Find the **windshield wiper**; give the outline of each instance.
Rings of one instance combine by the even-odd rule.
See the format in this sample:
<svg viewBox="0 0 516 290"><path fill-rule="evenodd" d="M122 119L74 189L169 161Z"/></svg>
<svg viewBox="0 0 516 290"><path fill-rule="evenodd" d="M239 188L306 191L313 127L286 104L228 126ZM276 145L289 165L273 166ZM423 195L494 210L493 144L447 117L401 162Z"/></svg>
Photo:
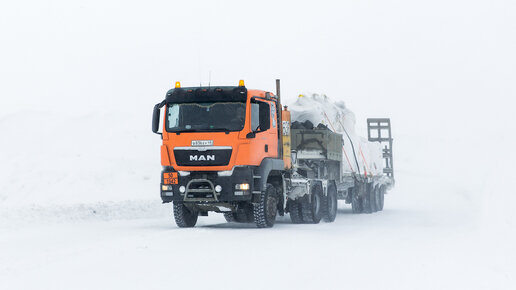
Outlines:
<svg viewBox="0 0 516 290"><path fill-rule="evenodd" d="M223 132L227 134L230 132L231 132L231 130L226 128L206 128L204 129L188 129L180 130L168 131L171 133L175 133L178 135L182 133L195 132Z"/></svg>
<svg viewBox="0 0 516 290"><path fill-rule="evenodd" d="M182 130L176 130L170 131L168 132L175 133L178 135L181 133L196 132L202 132L202 130L194 129L186 129Z"/></svg>
<svg viewBox="0 0 516 290"><path fill-rule="evenodd" d="M224 132L228 132L232 131L226 128L208 128L210 129L205 129L211 131Z"/></svg>

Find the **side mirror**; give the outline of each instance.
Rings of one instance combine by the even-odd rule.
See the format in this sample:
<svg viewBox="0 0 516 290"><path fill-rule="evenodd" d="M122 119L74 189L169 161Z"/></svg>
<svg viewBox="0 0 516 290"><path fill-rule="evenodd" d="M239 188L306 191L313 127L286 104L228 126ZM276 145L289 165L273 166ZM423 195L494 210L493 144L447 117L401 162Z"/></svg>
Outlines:
<svg viewBox="0 0 516 290"><path fill-rule="evenodd" d="M160 134L162 134L157 131L159 131L160 115L160 104L156 104L153 110L152 127L152 129L153 133Z"/></svg>
<svg viewBox="0 0 516 290"><path fill-rule="evenodd" d="M246 137L247 139L251 139L256 137L256 133L255 132L251 132L247 134Z"/></svg>

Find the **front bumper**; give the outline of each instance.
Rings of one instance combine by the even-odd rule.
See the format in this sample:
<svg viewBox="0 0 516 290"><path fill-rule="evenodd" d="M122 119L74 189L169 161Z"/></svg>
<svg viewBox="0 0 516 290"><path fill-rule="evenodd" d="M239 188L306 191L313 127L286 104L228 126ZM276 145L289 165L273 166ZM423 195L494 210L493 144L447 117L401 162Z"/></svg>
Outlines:
<svg viewBox="0 0 516 290"><path fill-rule="evenodd" d="M236 167L230 172L200 171L178 174L177 180L177 184L166 184L169 188L163 191L164 180L163 175L174 171L171 167L167 167L162 171L160 189L162 199L164 203L175 201L194 202L230 202L247 201L252 199L253 185L253 167L244 166L246 167ZM246 183L250 185L248 190L236 190L234 185ZM215 189L217 185L221 187L221 191L217 193ZM184 187L185 192L180 191L180 187Z"/></svg>

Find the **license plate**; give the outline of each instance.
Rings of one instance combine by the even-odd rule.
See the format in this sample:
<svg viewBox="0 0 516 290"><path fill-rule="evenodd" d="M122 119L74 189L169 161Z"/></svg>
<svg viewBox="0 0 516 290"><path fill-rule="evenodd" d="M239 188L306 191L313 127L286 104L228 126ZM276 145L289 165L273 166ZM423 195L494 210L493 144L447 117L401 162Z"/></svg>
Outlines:
<svg viewBox="0 0 516 290"><path fill-rule="evenodd" d="M192 140L191 145L192 146L213 146L213 140Z"/></svg>
<svg viewBox="0 0 516 290"><path fill-rule="evenodd" d="M169 173L164 173L164 184L178 184L178 173L176 172L173 172Z"/></svg>

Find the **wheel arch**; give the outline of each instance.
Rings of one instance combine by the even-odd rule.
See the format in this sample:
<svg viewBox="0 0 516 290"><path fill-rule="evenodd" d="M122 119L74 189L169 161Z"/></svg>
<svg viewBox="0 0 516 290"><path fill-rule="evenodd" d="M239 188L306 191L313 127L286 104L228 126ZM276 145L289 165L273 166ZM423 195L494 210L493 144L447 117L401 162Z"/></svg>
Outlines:
<svg viewBox="0 0 516 290"><path fill-rule="evenodd" d="M253 190L255 191L259 191L259 193L253 195L253 201L258 200L258 197L265 192L268 183L272 184L276 189L280 202L278 202L278 208L280 215L284 215L285 210L286 206L286 193L283 175L285 171L284 162L282 159L270 158L264 158L258 168L258 173L260 177L259 187Z"/></svg>
<svg viewBox="0 0 516 290"><path fill-rule="evenodd" d="M272 184L275 189L276 189L276 193L279 200L278 205L278 210L281 216L283 216L286 210L287 205L286 192L286 187L283 172L279 170L271 170L267 178L266 184Z"/></svg>
<svg viewBox="0 0 516 290"><path fill-rule="evenodd" d="M261 180L259 184L259 188L258 190L262 192L265 191L267 183L273 183L268 181L270 180L275 182L279 179L282 183L282 174L284 171L284 162L282 159L268 158L264 158L261 163L258 169Z"/></svg>
<svg viewBox="0 0 516 290"><path fill-rule="evenodd" d="M337 184L335 180L328 180L326 188L323 188L323 195L326 196L328 195L328 190L332 185L335 189L337 195Z"/></svg>

